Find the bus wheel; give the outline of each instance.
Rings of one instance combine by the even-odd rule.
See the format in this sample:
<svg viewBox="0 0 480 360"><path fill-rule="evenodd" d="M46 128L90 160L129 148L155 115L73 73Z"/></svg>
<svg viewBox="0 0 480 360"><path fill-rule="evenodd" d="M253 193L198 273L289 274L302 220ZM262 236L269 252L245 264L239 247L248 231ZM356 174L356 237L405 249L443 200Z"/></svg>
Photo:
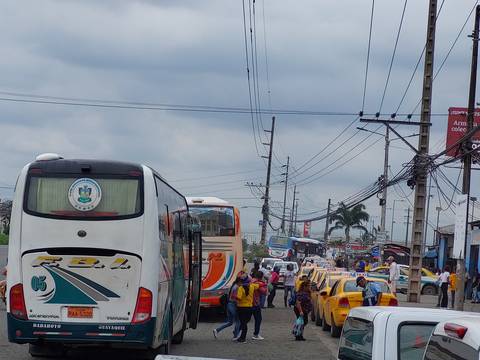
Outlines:
<svg viewBox="0 0 480 360"><path fill-rule="evenodd" d="M29 354L33 357L48 357L53 358L58 357L62 357L64 356L66 351L64 347L60 344L29 344Z"/></svg>
<svg viewBox="0 0 480 360"><path fill-rule="evenodd" d="M172 344L180 344L183 342L184 334L186 327L187 324L186 319L186 314L185 314L183 319L183 323L182 328L178 333L173 336L172 340Z"/></svg>

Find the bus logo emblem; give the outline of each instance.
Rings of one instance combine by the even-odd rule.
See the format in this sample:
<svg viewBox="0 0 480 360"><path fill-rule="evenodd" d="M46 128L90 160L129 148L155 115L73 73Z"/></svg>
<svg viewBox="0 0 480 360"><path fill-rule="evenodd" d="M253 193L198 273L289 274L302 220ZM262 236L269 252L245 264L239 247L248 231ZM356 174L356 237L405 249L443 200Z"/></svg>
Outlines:
<svg viewBox="0 0 480 360"><path fill-rule="evenodd" d="M100 186L95 180L88 178L81 178L74 181L71 185L68 191L68 198L70 203L76 210L83 211L89 211L95 209L101 201L102 193Z"/></svg>

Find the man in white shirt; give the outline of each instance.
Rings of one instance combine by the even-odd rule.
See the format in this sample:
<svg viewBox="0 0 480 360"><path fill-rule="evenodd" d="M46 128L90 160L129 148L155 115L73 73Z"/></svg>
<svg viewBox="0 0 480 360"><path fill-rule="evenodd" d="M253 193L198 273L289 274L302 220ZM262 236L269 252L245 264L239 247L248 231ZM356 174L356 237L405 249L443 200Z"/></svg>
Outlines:
<svg viewBox="0 0 480 360"><path fill-rule="evenodd" d="M388 256L387 261L389 265L389 279L388 281L390 285L391 290L394 295L396 295L397 289L397 283L399 279L400 275L398 266L393 256Z"/></svg>
<svg viewBox="0 0 480 360"><path fill-rule="evenodd" d="M285 307L289 306L289 293L292 298L295 285L295 274L293 270L293 266L292 264L288 264L284 276L284 301Z"/></svg>

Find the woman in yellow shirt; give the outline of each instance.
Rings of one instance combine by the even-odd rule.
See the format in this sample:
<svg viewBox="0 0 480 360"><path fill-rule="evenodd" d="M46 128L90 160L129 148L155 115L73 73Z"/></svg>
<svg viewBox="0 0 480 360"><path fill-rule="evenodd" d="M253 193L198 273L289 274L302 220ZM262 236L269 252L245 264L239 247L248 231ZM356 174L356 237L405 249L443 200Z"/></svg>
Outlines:
<svg viewBox="0 0 480 360"><path fill-rule="evenodd" d="M246 341L246 337L248 329L247 325L250 320L252 316L252 311L254 295L254 292L259 289L259 284L247 282L244 282L243 285L238 288L237 293L237 308L238 316L240 321L240 325L241 335L237 341L243 343Z"/></svg>
<svg viewBox="0 0 480 360"><path fill-rule="evenodd" d="M451 295L451 304L452 310L455 306L455 296L457 284L457 278L454 267L452 269L449 278L449 288Z"/></svg>

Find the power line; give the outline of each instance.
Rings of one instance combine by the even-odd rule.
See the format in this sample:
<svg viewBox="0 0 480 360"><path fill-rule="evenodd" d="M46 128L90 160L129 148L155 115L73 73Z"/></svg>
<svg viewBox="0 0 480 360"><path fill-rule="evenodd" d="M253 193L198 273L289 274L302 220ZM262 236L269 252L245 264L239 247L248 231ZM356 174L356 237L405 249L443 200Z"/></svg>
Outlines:
<svg viewBox="0 0 480 360"><path fill-rule="evenodd" d="M405 0L403 9L400 22L397 33L394 47L389 67L389 69L385 84L381 101L379 109L379 114L382 110L383 106L385 97L389 82L393 65L399 40L400 35L405 15L406 8L407 6L408 0Z"/></svg>
<svg viewBox="0 0 480 360"><path fill-rule="evenodd" d="M364 110L366 96L367 84L369 65L369 64L371 45L372 32L373 24L374 12L375 4L375 0L372 0L371 14L370 19L370 24L368 42L366 65L364 81L363 95L362 104L362 113Z"/></svg>

